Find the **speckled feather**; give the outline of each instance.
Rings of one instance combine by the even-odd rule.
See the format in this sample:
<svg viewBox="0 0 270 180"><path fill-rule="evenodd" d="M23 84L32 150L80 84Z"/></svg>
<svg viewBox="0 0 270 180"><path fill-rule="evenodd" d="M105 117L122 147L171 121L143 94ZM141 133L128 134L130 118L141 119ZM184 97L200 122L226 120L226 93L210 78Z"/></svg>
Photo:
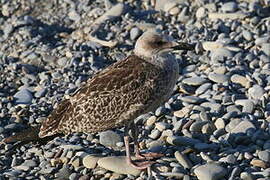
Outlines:
<svg viewBox="0 0 270 180"><path fill-rule="evenodd" d="M132 55L127 58L112 65L89 79L83 87L79 89L77 93L69 99L63 101L42 124L39 135L41 137L50 136L59 133L68 134L74 132L82 132L89 133L98 132L125 125L140 115L155 109L167 100L167 99L172 92L177 77L169 77L176 74L169 68L162 68L135 55Z"/></svg>

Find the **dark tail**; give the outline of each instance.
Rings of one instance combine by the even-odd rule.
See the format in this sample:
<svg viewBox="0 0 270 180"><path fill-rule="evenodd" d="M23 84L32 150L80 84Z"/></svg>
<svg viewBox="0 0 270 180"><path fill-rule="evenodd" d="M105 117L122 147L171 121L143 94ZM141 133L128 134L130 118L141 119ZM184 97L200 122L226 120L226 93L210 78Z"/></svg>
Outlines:
<svg viewBox="0 0 270 180"><path fill-rule="evenodd" d="M38 141L40 139L38 135L40 127L41 126L37 126L35 127L31 127L15 134L16 135L13 135L4 139L2 142L6 143L10 143L19 142L17 141L25 142Z"/></svg>
<svg viewBox="0 0 270 180"><path fill-rule="evenodd" d="M39 137L40 126L35 126L37 127L31 127L15 134L2 140L2 143L9 143L22 142L20 143L25 144L31 142L37 142L41 144L44 144L58 136L61 136L61 134L57 134L50 136L42 138Z"/></svg>

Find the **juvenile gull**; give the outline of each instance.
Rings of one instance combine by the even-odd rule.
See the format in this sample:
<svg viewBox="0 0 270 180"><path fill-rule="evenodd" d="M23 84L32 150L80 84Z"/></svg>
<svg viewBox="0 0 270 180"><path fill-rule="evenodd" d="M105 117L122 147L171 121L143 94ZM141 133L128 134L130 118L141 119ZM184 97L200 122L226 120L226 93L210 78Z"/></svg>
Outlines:
<svg viewBox="0 0 270 180"><path fill-rule="evenodd" d="M180 44L170 41L165 37L155 31L147 31L137 40L133 54L123 60L119 61L100 72L86 82L86 84L82 87L69 99L62 101L59 105L42 124L40 129L39 136L41 138L58 134L69 134L75 132L81 132L90 133L99 132L118 127L125 126L125 134L124 139L126 150L127 162L138 169L144 169L153 163L149 161L137 162L131 160L130 154L128 130L131 130L134 138L135 152L137 157L148 159L158 156L158 154L152 153L141 155L139 152L139 148L136 136L137 128L134 124L134 119L141 115L154 110L165 102L171 95L179 75L179 66L176 60L169 52L175 49L189 50L193 48L186 44Z"/></svg>

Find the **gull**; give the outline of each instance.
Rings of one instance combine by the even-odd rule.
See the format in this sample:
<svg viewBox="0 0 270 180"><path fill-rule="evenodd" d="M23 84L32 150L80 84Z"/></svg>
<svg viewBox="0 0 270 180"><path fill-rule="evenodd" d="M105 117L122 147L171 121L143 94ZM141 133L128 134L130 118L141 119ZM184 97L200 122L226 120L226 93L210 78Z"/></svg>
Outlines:
<svg viewBox="0 0 270 180"><path fill-rule="evenodd" d="M178 43L171 41L168 37L161 34L154 30L144 32L138 39L132 55L115 63L103 70L99 72L91 78L73 95L68 99L62 101L42 123L38 134L39 138L43 138L60 134L69 134L77 132L90 133L94 133L124 126L125 130L124 140L125 146L127 163L138 169L144 169L152 165L154 161L148 161L151 159L162 155L157 153L140 154L139 145L137 140L138 132L138 127L134 124L134 119L143 114L153 111L158 107L166 102L172 94L175 85L179 76L179 66L177 61L171 53L174 50L192 50L193 46L183 43ZM132 161L129 143L129 129L133 135L135 155L142 161Z"/></svg>

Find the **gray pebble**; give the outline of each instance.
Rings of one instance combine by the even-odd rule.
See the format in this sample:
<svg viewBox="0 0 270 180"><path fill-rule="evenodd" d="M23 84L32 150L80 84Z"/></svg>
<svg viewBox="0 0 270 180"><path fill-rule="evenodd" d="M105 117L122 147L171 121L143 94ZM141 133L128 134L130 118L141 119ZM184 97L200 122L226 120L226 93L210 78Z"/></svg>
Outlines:
<svg viewBox="0 0 270 180"><path fill-rule="evenodd" d="M224 3L221 8L223 12L235 12L237 8L238 8L236 3L234 2L226 2L228 3Z"/></svg>
<svg viewBox="0 0 270 180"><path fill-rule="evenodd" d="M15 103L18 104L31 104L33 98L32 94L29 90L24 88L24 89L19 90L14 96L15 100Z"/></svg>
<svg viewBox="0 0 270 180"><path fill-rule="evenodd" d="M199 180L216 180L221 179L227 174L226 169L219 165L214 163L208 163L204 165L202 165L200 166L195 169L194 172Z"/></svg>
<svg viewBox="0 0 270 180"><path fill-rule="evenodd" d="M116 143L117 143L122 141L120 135L119 135L113 131L109 130L108 131L102 132L101 131L99 140L101 144L107 147L117 147Z"/></svg>
<svg viewBox="0 0 270 180"><path fill-rule="evenodd" d="M256 85L252 86L250 89L249 87L248 93L251 98L256 99L261 99L264 93L264 89L259 85Z"/></svg>
<svg viewBox="0 0 270 180"><path fill-rule="evenodd" d="M186 78L182 80L182 83L189 85L198 86L204 84L207 80L201 77L189 77L191 78Z"/></svg>
<svg viewBox="0 0 270 180"><path fill-rule="evenodd" d="M270 162L270 152L268 151L259 151L258 153L258 157L262 160L266 162Z"/></svg>
<svg viewBox="0 0 270 180"><path fill-rule="evenodd" d="M131 40L135 40L140 36L141 32L139 28L135 27L131 29L130 32L130 38Z"/></svg>
<svg viewBox="0 0 270 180"><path fill-rule="evenodd" d="M226 75L214 73L210 73L208 76L209 79L217 83L223 83L228 81L228 76Z"/></svg>

